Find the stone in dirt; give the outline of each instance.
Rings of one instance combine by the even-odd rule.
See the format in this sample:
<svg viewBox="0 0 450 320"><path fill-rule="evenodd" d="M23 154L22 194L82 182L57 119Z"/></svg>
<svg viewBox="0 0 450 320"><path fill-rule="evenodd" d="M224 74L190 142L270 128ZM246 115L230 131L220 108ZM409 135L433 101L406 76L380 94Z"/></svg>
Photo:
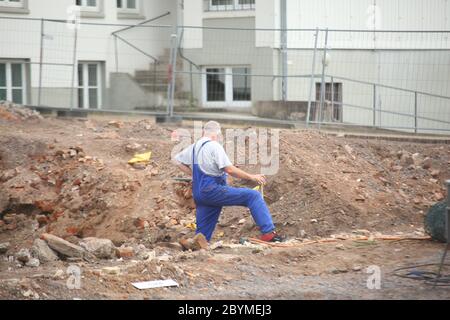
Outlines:
<svg viewBox="0 0 450 320"><path fill-rule="evenodd" d="M20 262L24 264L25 264L31 259L31 255L28 249L21 249L17 254L16 252L15 258Z"/></svg>
<svg viewBox="0 0 450 320"><path fill-rule="evenodd" d="M46 263L54 261L56 261L59 259L57 255L48 245L45 241L40 239L36 239L33 244L31 251L32 256L39 259L41 263Z"/></svg>
<svg viewBox="0 0 450 320"><path fill-rule="evenodd" d="M430 169L432 165L432 159L427 157L422 163L422 168L425 169Z"/></svg>
<svg viewBox="0 0 450 320"><path fill-rule="evenodd" d="M142 149L142 145L141 145L137 143L133 143L129 144L125 147L127 152L133 153L137 152Z"/></svg>
<svg viewBox="0 0 450 320"><path fill-rule="evenodd" d="M4 243L1 243L0 246L0 254L4 254L8 251L10 247L10 243L8 242Z"/></svg>
<svg viewBox="0 0 450 320"><path fill-rule="evenodd" d="M431 173L432 177L436 178L439 177L440 173L440 170L432 170Z"/></svg>
<svg viewBox="0 0 450 320"><path fill-rule="evenodd" d="M116 253L119 258L132 258L135 254L134 249L131 247L121 247L117 249Z"/></svg>
<svg viewBox="0 0 450 320"><path fill-rule="evenodd" d="M85 238L80 242L80 246L86 250L87 252L91 253L96 257L100 259L113 259L116 255L116 248L111 240L107 239L100 239L90 237L92 238Z"/></svg>
<svg viewBox="0 0 450 320"><path fill-rule="evenodd" d="M180 243L162 242L160 243L158 243L157 246L162 247L163 247L180 251L184 250Z"/></svg>
<svg viewBox="0 0 450 320"><path fill-rule="evenodd" d="M414 159L408 152L404 152L401 157L400 159L401 163L405 166L413 165L414 163Z"/></svg>
<svg viewBox="0 0 450 320"><path fill-rule="evenodd" d="M209 246L208 242L203 234L199 233L192 239L184 239L180 241L180 244L187 250L191 250L195 251L202 250L202 249L206 250L210 247Z"/></svg>
<svg viewBox="0 0 450 320"><path fill-rule="evenodd" d="M40 266L40 262L39 259L35 258L31 258L26 264L26 266L36 268Z"/></svg>
<svg viewBox="0 0 450 320"><path fill-rule="evenodd" d="M103 268L102 268L101 272L105 274L115 275L119 275L121 271L120 268L121 267L105 267Z"/></svg>
<svg viewBox="0 0 450 320"><path fill-rule="evenodd" d="M62 255L69 258L83 258L85 254L85 250L81 247L73 244L65 240L53 235L49 234L42 234L41 239L45 240L50 248Z"/></svg>

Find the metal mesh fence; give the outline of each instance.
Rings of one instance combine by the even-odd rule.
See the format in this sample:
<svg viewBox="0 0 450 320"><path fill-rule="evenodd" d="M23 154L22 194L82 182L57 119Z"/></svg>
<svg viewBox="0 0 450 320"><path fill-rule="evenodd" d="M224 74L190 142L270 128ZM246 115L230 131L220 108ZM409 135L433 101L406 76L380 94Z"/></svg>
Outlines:
<svg viewBox="0 0 450 320"><path fill-rule="evenodd" d="M22 99L14 101L28 105L47 106L60 108L107 109L133 110L137 108L152 109L156 105L163 106L167 105L168 75L167 77L168 52L170 48L170 35L173 29L171 25L154 25L146 21L138 25L103 24L75 21L23 18L12 18L0 17L1 38L0 55L0 64L20 64L24 70L22 87L26 93ZM13 100L11 95L4 95L9 100Z"/></svg>
<svg viewBox="0 0 450 320"><path fill-rule="evenodd" d="M373 32L337 31L322 30L321 33L325 34L325 40L319 43L318 49L320 60L313 73L319 73L315 80L320 83L316 88L320 92L314 104L323 110L329 111L317 119L311 119L316 123L340 122L349 125L371 126L390 129L397 129L418 132L436 132L449 130L450 118L449 108L450 96L449 67L450 40L448 32L422 32L377 31ZM340 109L336 114L338 118L328 116L336 106Z"/></svg>
<svg viewBox="0 0 450 320"><path fill-rule="evenodd" d="M203 27L181 26L176 28L169 24L156 25L150 20L136 25L98 24L59 20L0 18L1 41L0 52L0 69L6 77L0 83L0 98L12 99L13 95L26 104L70 108L137 110L165 110L169 106L169 112L204 111L234 111L251 113L258 117L292 121L320 127L324 125L359 126L427 133L444 133L450 130L450 31L386 31L309 29L255 29L248 19L205 19Z"/></svg>
<svg viewBox="0 0 450 320"><path fill-rule="evenodd" d="M178 47L184 64L175 71L179 82L177 92L182 92L191 97L190 104L206 108L242 109L251 108L254 115L285 120L296 120L319 126L333 124L436 133L450 130L450 83L449 74L450 33L441 31L383 31L308 29L302 30L273 30L206 26L202 27L180 27Z"/></svg>

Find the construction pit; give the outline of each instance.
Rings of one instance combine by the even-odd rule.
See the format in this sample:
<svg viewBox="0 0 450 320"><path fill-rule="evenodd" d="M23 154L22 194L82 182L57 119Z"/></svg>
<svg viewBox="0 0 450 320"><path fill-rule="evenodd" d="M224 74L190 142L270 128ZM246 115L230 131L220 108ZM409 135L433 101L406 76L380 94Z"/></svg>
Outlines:
<svg viewBox="0 0 450 320"><path fill-rule="evenodd" d="M244 208L224 208L209 250L184 251L178 241L195 236L195 207L189 182L175 180L182 175L171 162L171 153L177 143L173 138L174 127L160 126L150 119L126 120L108 117L83 119L43 117L24 108L0 106L0 299L7 299L273 299L450 299L449 286L434 286L426 282L398 276L397 268L420 266L426 271L435 272L445 246L430 239L424 231L424 217L431 206L447 197L444 182L449 178L450 148L446 140L413 142L361 138L304 130L281 130L279 172L269 177L264 194L279 232L287 237L286 243L269 245L252 240L259 235L248 210ZM170 279L176 281L179 287L138 290L131 283ZM152 151L149 163L135 165L128 164L133 155ZM242 166L246 170L257 173L257 166ZM233 185L255 187L240 181L232 181ZM192 131L192 124L186 123L185 129ZM379 278L372 281L377 271Z"/></svg>

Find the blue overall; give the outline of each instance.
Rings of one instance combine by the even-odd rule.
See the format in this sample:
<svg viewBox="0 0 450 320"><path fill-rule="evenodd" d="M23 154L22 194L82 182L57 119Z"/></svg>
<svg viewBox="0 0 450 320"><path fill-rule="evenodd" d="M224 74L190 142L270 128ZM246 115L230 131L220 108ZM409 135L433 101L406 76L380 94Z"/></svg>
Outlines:
<svg viewBox="0 0 450 320"><path fill-rule="evenodd" d="M197 227L197 234L201 233L210 241L223 207L226 206L240 206L249 208L255 222L263 234L269 233L275 230L275 228L268 208L261 194L254 190L243 188L234 188L227 186L227 175L223 174L222 176L216 177L205 174L201 169L196 158L196 149L197 145L194 145L192 162L193 168L193 194L196 205ZM203 143L197 153L198 154L205 145L211 141Z"/></svg>

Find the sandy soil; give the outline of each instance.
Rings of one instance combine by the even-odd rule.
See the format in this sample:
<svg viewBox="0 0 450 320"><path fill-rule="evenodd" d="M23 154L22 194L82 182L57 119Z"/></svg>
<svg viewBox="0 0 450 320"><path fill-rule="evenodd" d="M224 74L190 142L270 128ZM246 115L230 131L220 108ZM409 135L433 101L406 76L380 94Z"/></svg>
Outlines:
<svg viewBox="0 0 450 320"><path fill-rule="evenodd" d="M248 210L241 208L226 208L221 218L212 243L223 241L223 247L211 251L183 252L175 245L181 238L194 236L190 224L195 222L195 209L189 184L173 181L181 174L170 164L170 152L176 144L171 138L174 128L157 126L150 120L121 122L113 119L89 120L17 117L3 111L0 116L0 243L10 242L8 252L0 257L0 297L6 299L220 299L225 298L250 299L449 299L449 288L434 288L421 282L396 277L391 273L398 267L439 262L444 246L430 241L367 241L363 243L345 239L323 244L300 245L305 242L326 237L343 238L358 235L424 236L423 218L430 205L444 198L443 181L449 177L450 149L449 145L342 138L310 131L283 130L280 135L280 169L277 175L270 176L265 195L279 231L288 237L296 247L288 248L272 248L256 245L239 245L240 238L258 235ZM59 261L42 264L38 268L22 267L13 257L21 248L28 248L44 233L51 233L76 244L84 237L110 238L116 247L133 247L133 255L119 260ZM163 279L177 279L181 288L158 289L142 292L133 288L130 282ZM367 266L378 265L382 271L382 290L368 290L366 283L368 277ZM66 283L69 276L66 271L70 265L78 265L83 273L81 290L68 290ZM133 167L127 164L134 154L152 150L152 159L148 165ZM108 266L119 266L120 274L110 275L101 270ZM234 185L254 187L239 181L233 181ZM248 171L259 169L251 166L244 166Z"/></svg>

